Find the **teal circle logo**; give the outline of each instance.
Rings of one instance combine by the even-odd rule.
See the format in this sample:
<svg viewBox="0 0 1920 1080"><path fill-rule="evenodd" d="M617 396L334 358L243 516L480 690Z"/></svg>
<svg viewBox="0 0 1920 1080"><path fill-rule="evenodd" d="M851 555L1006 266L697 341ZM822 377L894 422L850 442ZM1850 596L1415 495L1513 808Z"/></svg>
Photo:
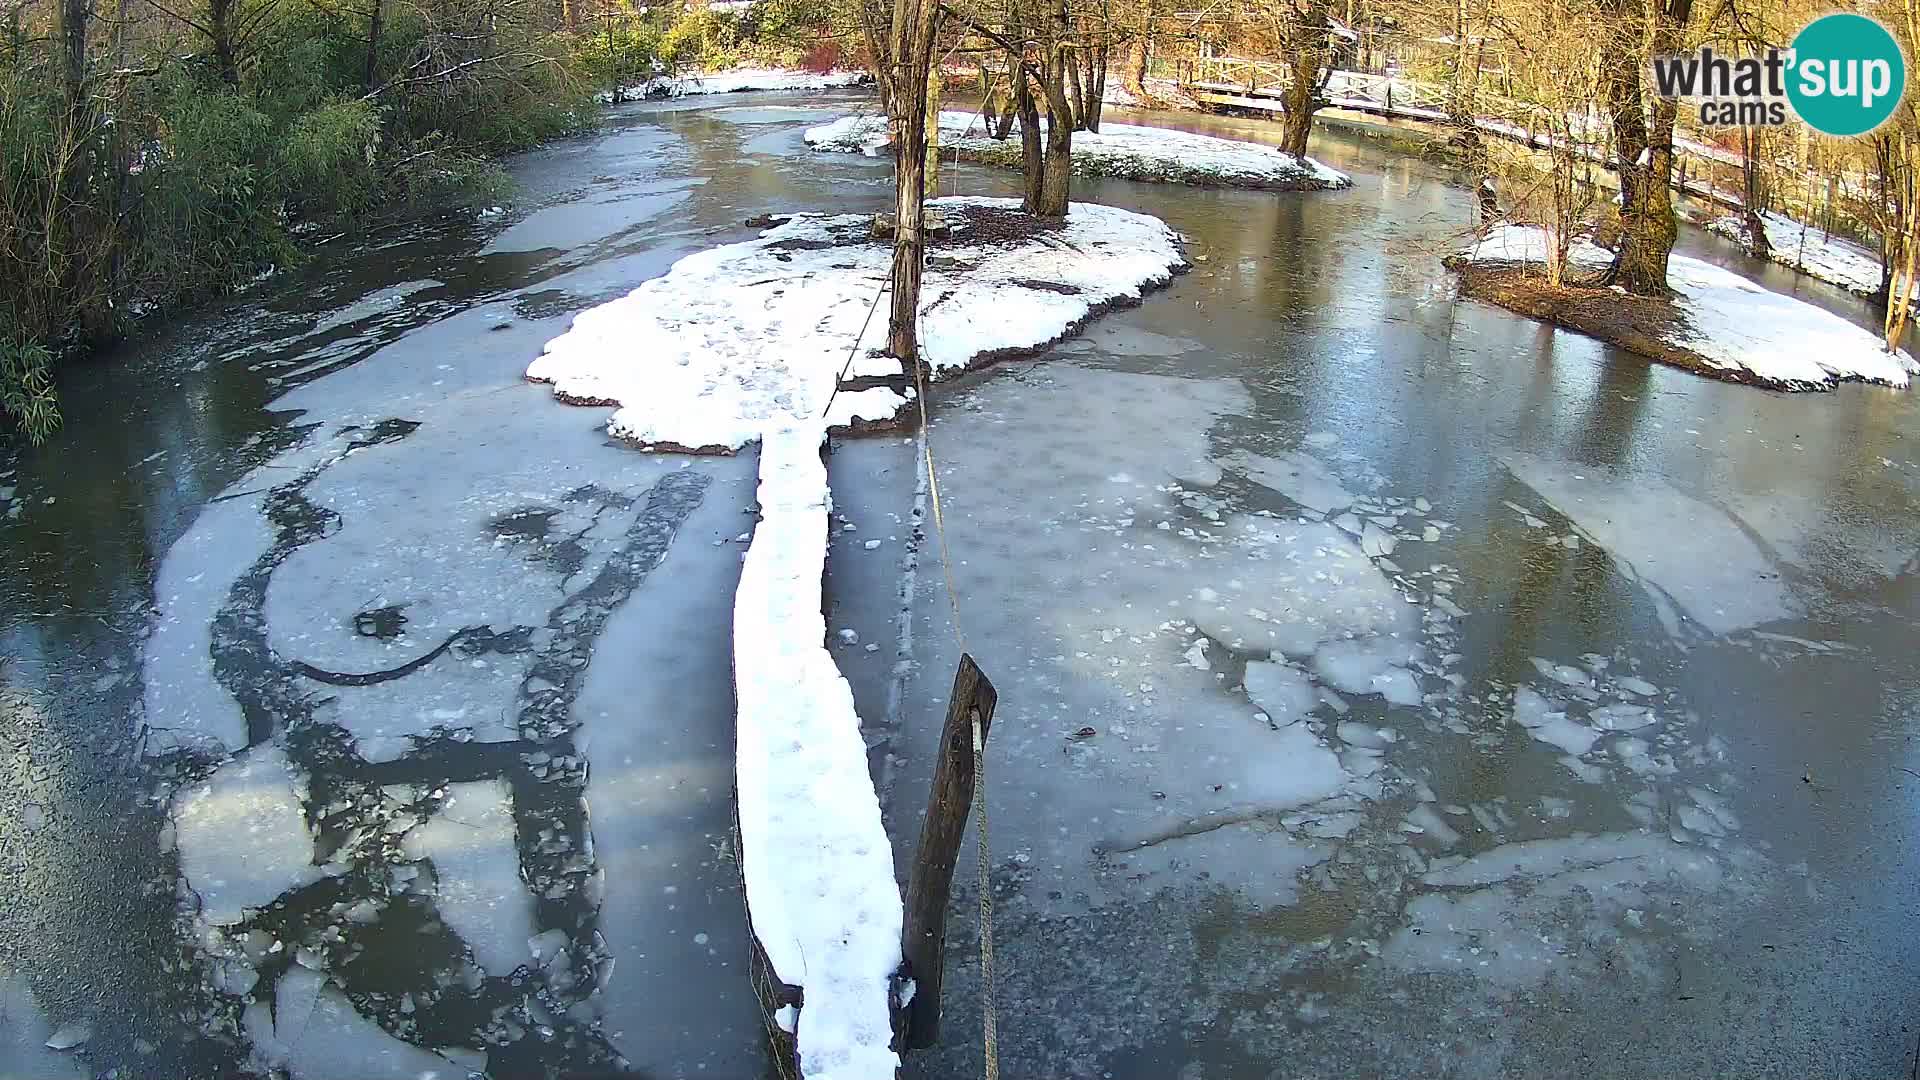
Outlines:
<svg viewBox="0 0 1920 1080"><path fill-rule="evenodd" d="M1851 13L1835 13L1816 19L1801 30L1792 43L1793 57L1787 83L1788 98L1798 116L1816 130L1831 136L1855 136L1875 130L1891 116L1906 89L1906 64L1901 49L1891 34L1877 20Z"/></svg>

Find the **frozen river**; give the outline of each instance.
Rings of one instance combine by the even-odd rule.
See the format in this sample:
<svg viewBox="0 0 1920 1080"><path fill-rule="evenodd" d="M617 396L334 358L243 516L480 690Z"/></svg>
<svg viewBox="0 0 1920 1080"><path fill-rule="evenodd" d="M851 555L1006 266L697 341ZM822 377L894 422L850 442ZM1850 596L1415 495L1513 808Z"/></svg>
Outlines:
<svg viewBox="0 0 1920 1080"><path fill-rule="evenodd" d="M1315 154L1356 178L1349 192L1280 195L1082 181L1075 195L1158 214L1189 238L1194 270L1075 340L942 392L932 430L961 616L956 627L934 545L912 543L921 506L913 445L893 438L839 446L828 625L860 703L898 850L913 842L947 687L962 637L1001 691L990 755L1002 1069L1029 1077L1907 1076L1920 1038L1915 792L1920 792L1915 399L1867 387L1792 398L1694 378L1450 295L1439 262L1471 212L1467 194L1395 144L1325 132ZM0 796L0 1076L201 1075L280 1068L299 1078L537 1074L756 1077L765 1072L731 845L730 599L753 507L753 458L646 456L608 442L602 410L568 408L519 376L569 319L773 211L877 209L890 198L887 162L806 152L799 135L848 99L751 97L615 109L604 134L517 160L523 196L500 216L427 222L346 248L71 376L66 430L48 450L0 461ZM972 863L962 861L943 1048L910 1063L927 1078L980 1076ZM1864 322L1865 308L1835 289L1741 268ZM1009 194L1016 177L964 166L947 174L956 194ZM1264 135L1259 124L1182 117L1191 126Z"/></svg>

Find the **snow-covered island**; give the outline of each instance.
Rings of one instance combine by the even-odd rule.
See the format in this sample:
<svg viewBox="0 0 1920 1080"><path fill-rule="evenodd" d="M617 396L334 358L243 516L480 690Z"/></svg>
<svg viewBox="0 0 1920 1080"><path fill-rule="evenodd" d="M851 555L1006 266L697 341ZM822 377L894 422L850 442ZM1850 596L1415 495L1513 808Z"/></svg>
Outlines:
<svg viewBox="0 0 1920 1080"><path fill-rule="evenodd" d="M1554 290L1541 273L1549 248L1548 232L1537 225L1497 226L1472 247L1448 258L1447 264L1460 272L1464 293L1591 335L1632 352L1716 378L1787 391L1826 390L1841 382L1860 381L1904 389L1920 367L1907 352L1887 353L1876 335L1814 305L1763 288L1751 280L1697 259L1674 253L1669 260L1670 299L1631 296L1620 289L1576 284L1574 279L1602 270L1611 262L1612 253L1583 237L1571 244L1568 257L1569 284Z"/></svg>
<svg viewBox="0 0 1920 1080"><path fill-rule="evenodd" d="M1874 296L1882 286L1880 259L1876 253L1843 237L1835 236L1774 211L1762 211L1760 216L1768 244L1768 257L1774 262L1860 295ZM1708 230L1748 247L1750 243L1745 215L1731 214L1719 217L1707 225Z"/></svg>
<svg viewBox="0 0 1920 1080"><path fill-rule="evenodd" d="M796 215L751 240L688 256L628 295L581 313L526 371L529 380L551 383L563 401L620 406L608 422L611 434L639 446L730 453L782 423L823 420L829 426L885 423L905 409L913 394L899 360L877 351L885 344L886 313L868 317L890 269L891 245L873 237L871 215ZM1066 335L1099 310L1133 302L1186 266L1171 230L1158 218L1101 204L1075 203L1065 220L1044 220L1020 212L1018 200L968 197L933 200L928 205L950 228L930 242L919 327L925 355L936 377L1035 349ZM843 368L850 387L835 393Z"/></svg>
<svg viewBox="0 0 1920 1080"><path fill-rule="evenodd" d="M608 429L645 448L729 452L759 441L758 521L742 567L733 617L739 855L751 928L768 971L755 980L778 1043L798 1061L800 1076L821 1078L885 1076L899 1068L889 1013L901 960L902 905L853 696L827 646L821 599L831 499L819 450L834 426L889 421L913 403L914 387L899 360L882 354L888 317L878 310L891 265L891 242L876 238L871 216L811 214L794 217L752 239L690 256L626 296L583 312L526 372L566 401L618 405ZM1069 333L1101 309L1136 301L1186 265L1170 229L1157 218L1099 204L1075 204L1064 221L1020 213L1016 199L952 198L929 203L944 225L929 245L919 321L924 353L936 377L1033 350Z"/></svg>
<svg viewBox="0 0 1920 1080"><path fill-rule="evenodd" d="M1073 169L1082 175L1205 186L1279 190L1324 190L1350 187L1351 178L1311 158L1296 158L1269 146L1170 129L1103 122L1100 132L1075 132L1072 139ZM1017 168L1022 164L1019 138L993 139L985 119L976 113L949 111L940 114L940 147L964 160ZM850 115L807 130L804 138L815 150L876 155L891 143L884 116Z"/></svg>
<svg viewBox="0 0 1920 1080"><path fill-rule="evenodd" d="M872 80L866 71L839 71L817 72L744 67L717 72L662 73L643 81L600 92L596 97L602 104L697 95L705 95L751 91L816 91L864 85Z"/></svg>

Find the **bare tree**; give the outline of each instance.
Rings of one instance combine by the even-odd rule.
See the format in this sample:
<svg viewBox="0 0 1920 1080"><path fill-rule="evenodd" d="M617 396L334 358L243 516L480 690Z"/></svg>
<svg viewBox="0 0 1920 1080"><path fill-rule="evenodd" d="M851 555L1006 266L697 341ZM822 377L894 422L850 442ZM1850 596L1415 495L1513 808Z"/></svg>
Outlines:
<svg viewBox="0 0 1920 1080"><path fill-rule="evenodd" d="M866 0L859 13L881 98L889 119L895 158L895 202L888 351L906 363L919 363L917 317L926 243L924 210L928 145L929 75L943 11L937 0L895 0L886 8L876 0Z"/></svg>

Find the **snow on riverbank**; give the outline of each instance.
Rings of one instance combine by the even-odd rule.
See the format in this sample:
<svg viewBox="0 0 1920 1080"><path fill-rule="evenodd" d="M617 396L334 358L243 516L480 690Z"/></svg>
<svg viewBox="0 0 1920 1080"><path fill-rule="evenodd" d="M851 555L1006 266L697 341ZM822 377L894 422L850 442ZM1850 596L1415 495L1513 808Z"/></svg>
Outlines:
<svg viewBox="0 0 1920 1080"><path fill-rule="evenodd" d="M752 240L691 255L624 297L581 313L527 370L529 380L549 382L565 401L619 404L608 431L643 446L731 452L771 429L824 416L829 425L889 420L908 405L910 389L876 386L833 394L840 371L855 354L849 377L904 377L899 361L873 352L885 344L886 316L867 317L890 267L891 244L871 240L869 215L800 215ZM1036 348L1063 336L1104 306L1132 302L1185 265L1170 230L1159 219L1108 206L1076 203L1065 222L1043 222L1018 212L1016 199L958 198L933 201L953 225L953 235L932 243L923 294L920 335L935 374L956 372L999 355Z"/></svg>
<svg viewBox="0 0 1920 1080"><path fill-rule="evenodd" d="M1661 344L1697 359L1703 367L1775 389L1829 389L1840 381L1865 381L1904 389L1919 367L1906 352L1886 353L1878 336L1820 308L1764 288L1746 278L1697 259L1675 254L1669 260L1668 282L1675 293L1671 306L1679 321L1664 331ZM1548 247L1547 232L1538 226L1510 225L1497 227L1461 256L1467 265L1514 266L1544 264ZM1612 255L1584 238L1577 240L1568 254L1572 269L1588 271L1604 267Z"/></svg>
<svg viewBox="0 0 1920 1080"><path fill-rule="evenodd" d="M817 72L754 68L738 68L726 71L709 73L695 72L682 75L662 74L640 83L602 92L595 97L603 104L650 99L750 91L818 91L863 85L871 80L865 71L841 71Z"/></svg>
<svg viewBox="0 0 1920 1080"><path fill-rule="evenodd" d="M1269 146L1162 128L1106 123L1098 133L1076 131L1072 140L1074 170L1087 175L1147 181L1280 190L1338 189L1350 186L1351 178L1310 158L1297 159ZM940 140L943 151L957 152L961 157L1014 168L1020 164L1021 144L1016 137L997 141L988 134L986 121L975 113L948 111L940 115ZM875 155L890 144L885 117L855 114L809 129L803 137L817 150Z"/></svg>
<svg viewBox="0 0 1920 1080"><path fill-rule="evenodd" d="M734 672L738 707L736 763L742 870L750 921L779 982L803 987L797 1020L781 1023L795 1035L802 1077L872 1078L893 1076L900 1062L890 1047L889 981L900 965L901 901L850 687L827 650L821 588L827 548L829 492L820 450L825 430L817 421L766 432L762 440L758 497L761 519L746 554L734 607Z"/></svg>
<svg viewBox="0 0 1920 1080"><path fill-rule="evenodd" d="M1766 232L1770 260L1861 295L1873 295L1881 288L1881 266L1877 254L1845 238L1831 235L1778 213L1767 211L1760 214ZM1746 246L1749 240L1745 218L1740 215L1725 215L1707 226L1713 232Z"/></svg>

